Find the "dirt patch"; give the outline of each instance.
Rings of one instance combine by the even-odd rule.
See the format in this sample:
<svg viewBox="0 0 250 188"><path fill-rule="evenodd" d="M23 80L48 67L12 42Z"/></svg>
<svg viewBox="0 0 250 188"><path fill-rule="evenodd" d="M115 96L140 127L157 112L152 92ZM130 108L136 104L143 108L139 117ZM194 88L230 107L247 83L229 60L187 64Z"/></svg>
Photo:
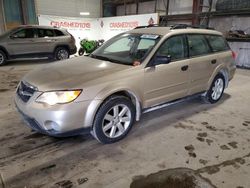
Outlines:
<svg viewBox="0 0 250 188"><path fill-rule="evenodd" d="M250 121L245 121L241 124L244 126L249 126L250 125Z"/></svg>
<svg viewBox="0 0 250 188"><path fill-rule="evenodd" d="M39 133L35 133L28 136L25 136L24 139L31 139L36 138L47 137L47 136Z"/></svg>
<svg viewBox="0 0 250 188"><path fill-rule="evenodd" d="M209 125L208 122L203 122L200 124L205 125Z"/></svg>
<svg viewBox="0 0 250 188"><path fill-rule="evenodd" d="M209 135L205 132L203 133L198 133L198 137L207 137Z"/></svg>
<svg viewBox="0 0 250 188"><path fill-rule="evenodd" d="M88 178L80 178L77 180L78 184L79 185L80 185L88 181Z"/></svg>
<svg viewBox="0 0 250 188"><path fill-rule="evenodd" d="M65 180L55 183L55 186L52 188L72 188L73 187L73 183L69 180Z"/></svg>
<svg viewBox="0 0 250 188"><path fill-rule="evenodd" d="M3 92L9 91L9 89L0 89L0 93Z"/></svg>
<svg viewBox="0 0 250 188"><path fill-rule="evenodd" d="M201 141L199 142L204 142L205 140L205 139L201 137L197 137L197 140Z"/></svg>
<svg viewBox="0 0 250 188"><path fill-rule="evenodd" d="M189 145L184 147L185 149L186 150L187 150L190 157L196 158L196 153L194 151L195 149L193 145Z"/></svg>
<svg viewBox="0 0 250 188"><path fill-rule="evenodd" d="M206 125L206 128L212 131L217 131L217 130L214 126L208 125Z"/></svg>
<svg viewBox="0 0 250 188"><path fill-rule="evenodd" d="M162 171L156 172L158 173L151 174L147 176L138 176L134 178L132 183L130 184L130 188L204 188L202 187L211 188L215 188L208 179L203 178L200 174L193 170L185 168L178 168L176 169L170 169Z"/></svg>
<svg viewBox="0 0 250 188"><path fill-rule="evenodd" d="M220 168L223 167L231 166L235 168L236 169L240 168L240 165L242 165L246 163L246 162L245 158L250 157L250 153L242 157L240 157L230 160L225 161L219 164L208 166L202 168L197 170L197 172L202 173L214 174L220 171Z"/></svg>
<svg viewBox="0 0 250 188"><path fill-rule="evenodd" d="M226 145L222 145L219 147L223 150L230 150L230 148Z"/></svg>
<svg viewBox="0 0 250 188"><path fill-rule="evenodd" d="M206 142L210 147L211 143L213 143L213 140L209 139L206 139Z"/></svg>
<svg viewBox="0 0 250 188"><path fill-rule="evenodd" d="M199 162L204 165L205 165L209 162L206 160L200 159Z"/></svg>
<svg viewBox="0 0 250 188"><path fill-rule="evenodd" d="M228 145L229 145L233 148L235 149L239 147L237 145L238 143L234 141L233 142L229 142Z"/></svg>
<svg viewBox="0 0 250 188"><path fill-rule="evenodd" d="M50 165L40 169L42 171L51 169L56 167L55 163L54 165L53 163L52 165Z"/></svg>

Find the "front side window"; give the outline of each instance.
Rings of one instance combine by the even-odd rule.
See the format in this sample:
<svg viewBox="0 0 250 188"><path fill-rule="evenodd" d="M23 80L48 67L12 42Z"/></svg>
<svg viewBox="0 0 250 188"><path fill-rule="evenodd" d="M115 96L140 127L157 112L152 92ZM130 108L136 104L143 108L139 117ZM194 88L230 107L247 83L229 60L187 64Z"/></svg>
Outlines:
<svg viewBox="0 0 250 188"><path fill-rule="evenodd" d="M186 57L186 47L185 43L184 38L183 36L175 36L168 39L167 40L167 41L162 44L157 53L157 55L162 56L170 56L172 62L173 61L182 59Z"/></svg>
<svg viewBox="0 0 250 188"><path fill-rule="evenodd" d="M204 35L198 35L194 34L192 35L188 35L189 54L191 58L192 57L198 56L202 55L211 53L210 52L210 49L208 44Z"/></svg>
<svg viewBox="0 0 250 188"><path fill-rule="evenodd" d="M149 53L157 43L159 41L160 37L159 35L143 34L121 34L111 39L95 51L92 53L90 57L99 59L108 60L112 62L129 65L133 65L134 60L135 61L143 61L143 60Z"/></svg>
<svg viewBox="0 0 250 188"><path fill-rule="evenodd" d="M212 35L208 35L207 37L210 45L212 48L213 52L218 52L222 51L229 50L229 47L225 39L221 36Z"/></svg>
<svg viewBox="0 0 250 188"><path fill-rule="evenodd" d="M15 38L34 38L34 30L32 28L28 28L26 29L22 29L13 34L14 37L15 35Z"/></svg>

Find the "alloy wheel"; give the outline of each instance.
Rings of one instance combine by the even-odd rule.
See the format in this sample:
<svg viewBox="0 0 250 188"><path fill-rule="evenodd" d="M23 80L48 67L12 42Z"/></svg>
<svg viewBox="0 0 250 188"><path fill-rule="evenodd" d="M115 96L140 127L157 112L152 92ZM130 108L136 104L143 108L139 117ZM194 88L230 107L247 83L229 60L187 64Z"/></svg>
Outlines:
<svg viewBox="0 0 250 188"><path fill-rule="evenodd" d="M58 59L61 60L68 59L69 53L68 55L68 51L64 49L60 49L58 52Z"/></svg>
<svg viewBox="0 0 250 188"><path fill-rule="evenodd" d="M4 57L0 52L0 63L1 65L4 61Z"/></svg>
<svg viewBox="0 0 250 188"><path fill-rule="evenodd" d="M211 96L213 100L218 100L221 96L223 92L224 84L223 80L221 79L223 78L218 78L214 83L214 85L212 89L212 94Z"/></svg>
<svg viewBox="0 0 250 188"><path fill-rule="evenodd" d="M120 104L112 107L105 115L103 120L102 127L103 132L107 137L112 138L116 138L120 136L125 133L127 129L128 129L132 119L131 116L131 112L129 108L125 105L124 104Z"/></svg>

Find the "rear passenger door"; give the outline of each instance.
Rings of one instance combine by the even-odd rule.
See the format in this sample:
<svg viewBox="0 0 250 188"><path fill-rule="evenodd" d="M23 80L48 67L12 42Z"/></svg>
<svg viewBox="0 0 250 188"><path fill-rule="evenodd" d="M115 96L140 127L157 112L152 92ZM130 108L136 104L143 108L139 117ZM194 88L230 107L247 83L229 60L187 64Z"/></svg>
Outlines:
<svg viewBox="0 0 250 188"><path fill-rule="evenodd" d="M54 50L54 44L56 41L55 37L55 33L53 29L49 29L39 28L37 30L37 37L35 41L34 47L37 53L52 53Z"/></svg>
<svg viewBox="0 0 250 188"><path fill-rule="evenodd" d="M216 58L212 53L211 49L208 43L206 36L201 34L190 34L186 36L188 37L187 38L189 49L189 55L190 59L189 68L190 66L189 75L190 85L189 91L189 95L204 91L207 89L207 85L210 78L216 66L217 62Z"/></svg>

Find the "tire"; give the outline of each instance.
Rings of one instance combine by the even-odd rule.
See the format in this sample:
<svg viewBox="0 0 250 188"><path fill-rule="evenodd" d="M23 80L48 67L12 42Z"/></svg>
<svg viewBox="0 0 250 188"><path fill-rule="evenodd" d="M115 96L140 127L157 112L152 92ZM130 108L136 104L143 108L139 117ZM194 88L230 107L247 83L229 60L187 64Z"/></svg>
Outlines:
<svg viewBox="0 0 250 188"><path fill-rule="evenodd" d="M91 132L92 134L100 143L107 144L113 143L118 141L122 139L128 134L132 127L134 123L135 119L135 108L132 102L127 97L121 96L113 96L106 100L100 108L97 113L95 117L93 128Z"/></svg>
<svg viewBox="0 0 250 188"><path fill-rule="evenodd" d="M6 62L7 58L6 55L1 49L0 51L0 66L5 65L7 61Z"/></svg>
<svg viewBox="0 0 250 188"><path fill-rule="evenodd" d="M80 56L84 55L84 51L85 52L83 48L80 48L78 52L79 57Z"/></svg>
<svg viewBox="0 0 250 188"><path fill-rule="evenodd" d="M54 58L57 60L61 60L68 59L70 55L69 52L69 50L67 48L63 47L60 47L56 48L54 55Z"/></svg>
<svg viewBox="0 0 250 188"><path fill-rule="evenodd" d="M214 79L211 85L209 91L208 89L207 93L205 97L205 101L209 103L213 104L219 101L223 95L225 87L225 79L223 75L222 74L218 74Z"/></svg>

